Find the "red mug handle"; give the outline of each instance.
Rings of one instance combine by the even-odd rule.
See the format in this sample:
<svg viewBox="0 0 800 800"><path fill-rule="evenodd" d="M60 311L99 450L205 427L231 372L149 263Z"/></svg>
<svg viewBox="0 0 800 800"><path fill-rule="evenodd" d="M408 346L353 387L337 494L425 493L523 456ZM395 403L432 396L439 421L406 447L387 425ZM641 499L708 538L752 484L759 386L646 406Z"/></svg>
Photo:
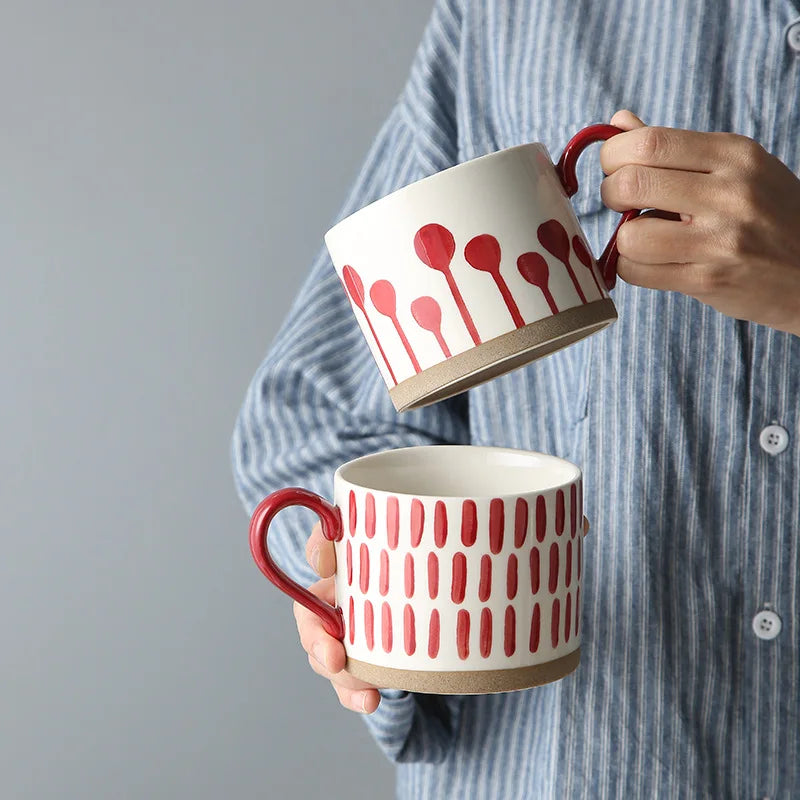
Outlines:
<svg viewBox="0 0 800 800"><path fill-rule="evenodd" d="M576 166L578 158L587 146L598 141L603 141L625 131L614 126L606 124L595 124L582 129L568 142L556 166L556 171L568 197L573 196L578 190L578 183L576 173ZM616 246L617 234L621 225L639 215L641 210L633 209L624 212L620 221L597 263L606 286L610 290L614 287L616 280L616 266L619 253Z"/></svg>
<svg viewBox="0 0 800 800"><path fill-rule="evenodd" d="M319 516L324 537L333 542L341 540L343 533L340 510L314 493L298 488L285 488L272 493L259 504L252 515L249 532L251 554L262 573L279 589L320 617L324 628L328 634L340 640L344 639L345 631L343 614L341 608L332 606L318 598L286 575L274 562L268 550L267 539L269 525L277 513L287 507L298 505L309 509Z"/></svg>

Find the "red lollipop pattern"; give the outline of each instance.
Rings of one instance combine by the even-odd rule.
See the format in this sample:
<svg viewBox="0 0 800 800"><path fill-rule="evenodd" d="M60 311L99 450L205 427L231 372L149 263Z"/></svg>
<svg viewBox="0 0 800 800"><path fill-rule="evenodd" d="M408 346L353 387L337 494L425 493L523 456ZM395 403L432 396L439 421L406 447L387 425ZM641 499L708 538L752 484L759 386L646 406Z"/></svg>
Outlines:
<svg viewBox="0 0 800 800"><path fill-rule="evenodd" d="M483 341L453 273L452 264L456 250L455 238L449 229L437 223L430 223L421 227L414 236L413 244L416 255L425 266L442 274L465 327L476 346ZM580 236L573 236L571 241L565 228L557 219L550 219L538 226L537 239L547 253L562 263L582 304L589 302L571 264L572 252L591 275L601 298L603 291L595 271L591 254ZM491 276L516 327L521 328L527 324L501 270L502 250L499 240L490 234L482 233L470 239L464 249L464 260L474 270L484 272ZM377 312L390 320L417 374L423 370L398 316L396 289L389 280L381 279L373 283L369 291L369 298ZM444 358L451 358L452 352L442 332L443 317L441 299L426 295L416 298L410 305L411 316L419 328L433 334ZM540 289L552 314L557 314L560 309L550 289L550 265L541 253L530 251L518 256L516 264L519 273L529 283ZM376 332L366 306L366 297L362 280L354 268L347 264L343 269L343 284L354 305L362 313L395 385L398 381Z"/></svg>

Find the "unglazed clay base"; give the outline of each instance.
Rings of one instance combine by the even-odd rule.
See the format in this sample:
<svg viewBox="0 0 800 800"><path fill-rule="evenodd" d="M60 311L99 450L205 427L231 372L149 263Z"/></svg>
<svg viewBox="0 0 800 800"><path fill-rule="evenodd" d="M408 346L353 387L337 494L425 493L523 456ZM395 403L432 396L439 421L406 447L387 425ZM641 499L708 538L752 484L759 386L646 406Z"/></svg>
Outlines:
<svg viewBox="0 0 800 800"><path fill-rule="evenodd" d="M580 647L558 659L529 667L495 670L465 671L416 671L387 668L348 658L345 670L354 677L381 688L388 688L420 693L446 694L486 694L526 689L561 679L575 670L580 662Z"/></svg>
<svg viewBox="0 0 800 800"><path fill-rule="evenodd" d="M484 383L561 349L605 328L618 318L612 299L604 299L568 309L492 339L434 365L403 381L389 391L396 411L415 409L437 402Z"/></svg>

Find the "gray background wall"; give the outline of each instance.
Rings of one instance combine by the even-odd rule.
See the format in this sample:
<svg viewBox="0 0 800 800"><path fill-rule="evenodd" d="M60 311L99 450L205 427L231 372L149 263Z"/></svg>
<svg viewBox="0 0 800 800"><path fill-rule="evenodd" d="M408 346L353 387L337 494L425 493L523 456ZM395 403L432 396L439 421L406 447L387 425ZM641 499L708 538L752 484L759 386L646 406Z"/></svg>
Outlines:
<svg viewBox="0 0 800 800"><path fill-rule="evenodd" d="M341 709L330 687L310 671L296 638L290 604L259 575L247 548L247 519L235 496L228 461L229 435L247 383L266 350L372 139L402 84L432 0L316 0L309 2L178 0L4 0L0 21L0 515L0 798L371 798L392 796L393 774L357 717ZM365 778L354 784L344 756L360 760Z"/></svg>

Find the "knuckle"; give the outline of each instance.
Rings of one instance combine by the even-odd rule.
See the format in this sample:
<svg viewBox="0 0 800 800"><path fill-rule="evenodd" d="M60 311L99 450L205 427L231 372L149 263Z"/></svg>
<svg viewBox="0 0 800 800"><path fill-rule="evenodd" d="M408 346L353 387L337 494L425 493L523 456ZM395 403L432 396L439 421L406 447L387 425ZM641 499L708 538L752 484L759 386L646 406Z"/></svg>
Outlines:
<svg viewBox="0 0 800 800"><path fill-rule="evenodd" d="M627 258L633 258L639 237L635 226L625 222L620 228L617 234L617 238L616 242L619 253Z"/></svg>
<svg viewBox="0 0 800 800"><path fill-rule="evenodd" d="M695 293L702 296L711 296L719 294L719 292L725 289L728 283L729 272L723 265L717 264L704 264L699 267L695 273L694 280Z"/></svg>
<svg viewBox="0 0 800 800"><path fill-rule="evenodd" d="M750 172L759 170L762 166L767 155L765 150L760 143L750 137L732 134L737 139L736 144L739 155L740 164L746 170Z"/></svg>
<svg viewBox="0 0 800 800"><path fill-rule="evenodd" d="M663 130L657 127L647 127L641 129L638 139L634 147L636 153L639 158L647 162L651 162L664 155L668 144L668 138Z"/></svg>
<svg viewBox="0 0 800 800"><path fill-rule="evenodd" d="M643 196L646 182L645 173L643 169L635 165L624 165L616 174L616 187L621 200L635 206L639 198Z"/></svg>

